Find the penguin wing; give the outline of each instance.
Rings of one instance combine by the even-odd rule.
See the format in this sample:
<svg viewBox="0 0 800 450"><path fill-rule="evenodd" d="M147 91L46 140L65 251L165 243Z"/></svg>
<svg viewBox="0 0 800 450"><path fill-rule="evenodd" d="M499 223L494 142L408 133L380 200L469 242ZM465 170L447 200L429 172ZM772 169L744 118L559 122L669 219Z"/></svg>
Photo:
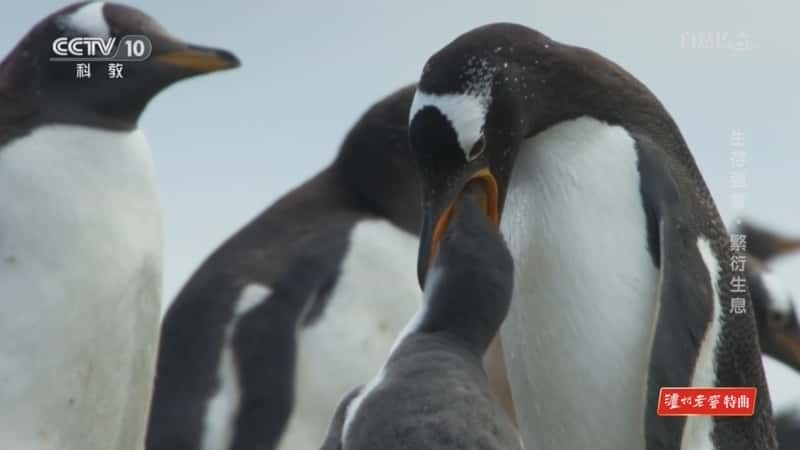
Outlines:
<svg viewBox="0 0 800 450"><path fill-rule="evenodd" d="M649 250L660 273L656 318L650 358L645 416L645 436L648 449L679 448L685 419L677 417L664 418L656 415L661 387L690 387L704 336L711 324L714 303L718 301L712 288L708 269L698 246L697 216L706 213L692 193L679 189L679 184L693 188L696 181L689 177L667 157L664 151L646 139L637 139L642 200L647 219Z"/></svg>
<svg viewBox="0 0 800 450"><path fill-rule="evenodd" d="M227 413L236 415L227 418L235 423L233 441L272 448L282 437L292 414L296 374L297 329L312 313L316 305L323 302L338 271L337 247L347 243L335 235L310 241L300 253L282 263L287 267L270 286L260 280L226 271L204 276L186 286L169 308L162 327L157 373L148 433L148 450L171 449L196 442L202 428L202 415L210 393L214 393L220 359L212 356L223 346L229 346L234 355L241 394L240 408ZM271 292L255 307L237 312L244 290L249 286L262 286ZM190 423L186 411L192 414Z"/></svg>
<svg viewBox="0 0 800 450"><path fill-rule="evenodd" d="M346 418L348 407L352 400L360 394L362 387L360 386L353 390L343 398L335 411L330 425L329 426L327 435L320 449L321 450L342 450L342 437L343 429Z"/></svg>
<svg viewBox="0 0 800 450"><path fill-rule="evenodd" d="M684 429L689 419L685 417L658 417L657 412L660 389L666 387L755 386L759 391L753 417L746 419L717 417L712 422L708 437L718 449L776 449L769 396L766 387L752 306L746 286L739 292L735 277L746 283L745 277L734 272L731 266L730 241L711 197L689 153L675 149L663 149L647 139L636 138L642 198L647 220L648 244L660 275L647 385L647 397L644 421L646 448L650 450L681 448ZM732 315L725 309L735 297L744 299L745 311Z"/></svg>

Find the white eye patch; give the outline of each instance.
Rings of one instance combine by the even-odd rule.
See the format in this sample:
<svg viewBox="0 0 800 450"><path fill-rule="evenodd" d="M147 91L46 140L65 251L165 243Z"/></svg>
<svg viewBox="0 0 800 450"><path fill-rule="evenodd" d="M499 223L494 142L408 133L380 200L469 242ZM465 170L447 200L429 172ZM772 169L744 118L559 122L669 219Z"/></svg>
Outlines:
<svg viewBox="0 0 800 450"><path fill-rule="evenodd" d="M427 107L434 107L448 120L456 134L458 141L467 161L475 159L482 151L473 152L473 147L482 137L489 101L487 96L476 95L464 93L448 94L430 94L417 90L412 103L410 114L410 122L419 111Z"/></svg>
<svg viewBox="0 0 800 450"><path fill-rule="evenodd" d="M59 18L58 23L62 28L73 31L86 37L110 37L110 28L103 13L104 2L91 2L70 13Z"/></svg>

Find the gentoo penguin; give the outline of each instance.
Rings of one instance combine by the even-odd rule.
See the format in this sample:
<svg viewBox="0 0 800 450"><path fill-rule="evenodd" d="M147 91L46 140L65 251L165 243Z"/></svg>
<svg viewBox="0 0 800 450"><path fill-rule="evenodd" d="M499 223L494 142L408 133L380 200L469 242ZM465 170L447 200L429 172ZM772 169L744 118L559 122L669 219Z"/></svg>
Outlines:
<svg viewBox="0 0 800 450"><path fill-rule="evenodd" d="M778 360L797 371L800 371L800 326L794 301L789 291L769 268L767 264L776 258L797 250L797 240L754 225L748 222L742 222L733 232L746 235L746 244L749 254L746 263L749 287L759 331L762 352ZM776 412L776 429L778 442L780 450L800 450L800 410L793 409L788 411ZM758 254L761 258L754 257L753 253Z"/></svg>
<svg viewBox="0 0 800 450"><path fill-rule="evenodd" d="M454 209L450 223L440 242L440 248L426 281L423 305L398 339L384 366L370 382L344 398L333 420L322 450L372 450L463 449L508 450L521 448L519 435L510 419L491 393L487 376L483 369L482 358L507 314L512 295L513 267L510 254L496 227L485 215L481 204L488 200L482 186L467 186Z"/></svg>
<svg viewBox="0 0 800 450"><path fill-rule="evenodd" d="M782 362L795 370L800 371L800 325L794 300L792 294L776 275L768 268L753 258L747 262L751 267L747 269L748 286L753 304L755 316L758 328L762 352Z"/></svg>
<svg viewBox="0 0 800 450"><path fill-rule="evenodd" d="M414 272L418 242L416 234L421 219L419 183L414 159L407 145L407 117L414 89L411 85L392 94L369 109L345 138L337 158L331 165L272 205L215 251L192 276L169 309L163 322L155 390L147 441L147 450L318 449L338 402L349 390L367 380L380 368L394 340L422 300ZM296 280L288 269L299 258L322 259L316 271ZM319 241L327 242L325 252L317 249Z"/></svg>
<svg viewBox="0 0 800 450"><path fill-rule="evenodd" d="M501 331L518 420L526 447L539 450L775 449L770 400L766 386L750 300L745 314L728 314L733 289L741 290L730 269L730 241L704 181L676 124L651 92L624 69L589 50L559 43L536 31L514 24L491 24L466 33L432 56L424 67L410 113L410 142L422 172L424 214L419 257L419 276L423 284L452 212L452 205L468 180L482 180L489 198L484 212L499 223L515 262L513 306ZM704 416L661 418L657 416L658 389L664 386L756 386L759 392L753 418L715 418Z"/></svg>
<svg viewBox="0 0 800 450"><path fill-rule="evenodd" d="M237 60L228 52L191 46L172 37L152 19L136 9L109 3L78 3L50 15L32 29L0 64L0 281L3 302L0 316L0 438L3 448L19 450L37 449L124 450L142 448L150 399L157 344L161 277L161 229L151 153L137 122L148 101L164 88L182 78L237 65ZM61 37L113 38L118 42L124 35L146 35L153 44L150 60L124 64L123 79L106 79L104 63L93 63L94 77L76 79L76 62L50 62L52 42Z"/></svg>
<svg viewBox="0 0 800 450"><path fill-rule="evenodd" d="M749 254L746 260L746 268L748 287L752 300L762 352L782 362L795 370L800 371L800 324L792 294L775 273L771 271L765 262ZM752 239L753 242L759 242L759 239ZM770 254L764 256L769 258Z"/></svg>

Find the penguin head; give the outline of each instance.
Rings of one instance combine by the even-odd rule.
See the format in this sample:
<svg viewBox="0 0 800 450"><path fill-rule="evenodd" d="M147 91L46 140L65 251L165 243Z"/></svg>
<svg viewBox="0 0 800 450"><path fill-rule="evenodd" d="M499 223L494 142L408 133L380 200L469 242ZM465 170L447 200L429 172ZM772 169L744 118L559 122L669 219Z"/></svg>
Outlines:
<svg viewBox="0 0 800 450"><path fill-rule="evenodd" d="M553 62L560 59L557 55L559 45L540 33L519 25L499 23L478 28L459 37L430 58L424 67L409 115L409 140L419 166L423 188L423 219L418 274L422 284L451 216L453 206L466 185L472 181L479 181L488 196L483 211L494 223L499 223L514 162L523 141L551 123L562 103L550 100L559 89L549 86L558 73Z"/></svg>
<svg viewBox="0 0 800 450"><path fill-rule="evenodd" d="M348 188L365 208L378 216L384 217L412 234L418 231L422 212L417 206L421 201L420 186L417 167L409 148L407 123L409 108L416 87L412 85L400 89L375 104L366 111L348 133L333 164L341 183Z"/></svg>
<svg viewBox="0 0 800 450"><path fill-rule="evenodd" d="M27 97L39 113L55 121L73 122L79 117L90 117L118 128L133 128L150 99L163 89L178 80L200 74L236 67L240 63L232 53L222 50L192 45L172 36L152 18L138 10L124 5L101 2L83 2L68 6L50 15L34 27L0 65L0 90Z"/></svg>
<svg viewBox="0 0 800 450"><path fill-rule="evenodd" d="M443 237L425 286L424 313L419 324L419 331L427 332L446 331L455 334L468 342L482 354L498 331L508 311L513 289L513 261L503 238L496 227L486 216L481 205L485 193L482 187L473 182L465 188L464 194L456 205L448 228Z"/></svg>

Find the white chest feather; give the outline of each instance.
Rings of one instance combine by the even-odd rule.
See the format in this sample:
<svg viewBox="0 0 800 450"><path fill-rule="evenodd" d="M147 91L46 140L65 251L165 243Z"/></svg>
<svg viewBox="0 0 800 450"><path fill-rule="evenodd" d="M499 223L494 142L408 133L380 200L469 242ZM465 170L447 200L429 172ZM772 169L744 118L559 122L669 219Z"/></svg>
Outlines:
<svg viewBox="0 0 800 450"><path fill-rule="evenodd" d="M75 126L44 126L0 149L0 285L3 289L0 310L0 400L6 406L0 410L0 441L21 443L13 448L104 450L136 447L141 442L145 424L157 338L161 268L161 228L150 151L141 132L111 132Z"/></svg>
<svg viewBox="0 0 800 450"><path fill-rule="evenodd" d="M340 277L322 317L316 324L302 331L299 339L295 409L280 446L281 450L297 450L316 449L323 440L335 408L344 395L373 377L384 363L395 339L416 310L422 297L416 277L417 238L384 221L375 220L358 223L352 232L349 248L341 267Z"/></svg>
<svg viewBox="0 0 800 450"><path fill-rule="evenodd" d="M655 310L658 273L647 249L646 228L634 142L625 130L588 118L582 118L556 125L526 142L515 164L501 226L515 261L515 288L511 311L503 328L506 357L521 426L527 447L546 450L588 448L599 450L639 450L644 447L642 416L645 400L645 379Z"/></svg>

